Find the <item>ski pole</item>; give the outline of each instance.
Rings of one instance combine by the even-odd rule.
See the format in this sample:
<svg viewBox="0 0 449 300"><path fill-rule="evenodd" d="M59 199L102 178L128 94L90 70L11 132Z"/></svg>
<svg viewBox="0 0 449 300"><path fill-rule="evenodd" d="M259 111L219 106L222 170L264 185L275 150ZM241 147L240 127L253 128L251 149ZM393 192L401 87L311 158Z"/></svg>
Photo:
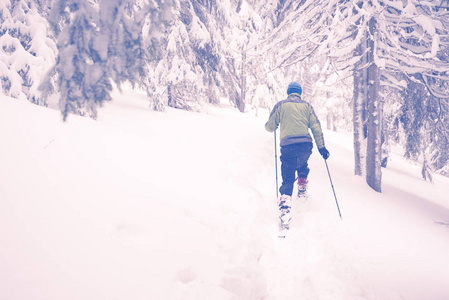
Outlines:
<svg viewBox="0 0 449 300"><path fill-rule="evenodd" d="M276 181L276 199L278 199L278 175L277 158L277 150L276 135L276 131L274 131L274 138L275 154L275 165Z"/></svg>
<svg viewBox="0 0 449 300"><path fill-rule="evenodd" d="M337 207L340 218L341 220L342 218L339 206L335 192L331 177L328 166L326 158L324 161L325 161L326 166L330 181L333 192Z"/></svg>

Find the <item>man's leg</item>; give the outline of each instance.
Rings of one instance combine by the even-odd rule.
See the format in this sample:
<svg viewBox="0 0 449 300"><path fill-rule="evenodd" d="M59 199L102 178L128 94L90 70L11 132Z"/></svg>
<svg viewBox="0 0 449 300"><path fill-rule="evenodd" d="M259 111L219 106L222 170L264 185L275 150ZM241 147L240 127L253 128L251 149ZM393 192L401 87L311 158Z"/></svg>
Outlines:
<svg viewBox="0 0 449 300"><path fill-rule="evenodd" d="M297 157L297 170L298 178L307 178L308 174L309 174L308 161L309 158L312 153L312 149L313 147L311 143L303 143L305 144L301 144L301 146L298 150Z"/></svg>
<svg viewBox="0 0 449 300"><path fill-rule="evenodd" d="M297 168L297 159L296 154L293 147L290 145L281 147L281 154L280 158L281 162L282 184L279 190L281 195L287 195L291 196L293 192L293 188L295 180L295 175Z"/></svg>
<svg viewBox="0 0 449 300"><path fill-rule="evenodd" d="M312 147L314 146L310 143L303 143L305 144L301 144L299 149L298 150L297 163L298 183L298 197L305 197L307 198L306 192L308 181L307 176L308 178L309 171L310 171L308 167L308 160L312 152Z"/></svg>
<svg viewBox="0 0 449 300"><path fill-rule="evenodd" d="M283 229L288 229L291 216L291 207L293 187L295 181L296 165L297 167L295 152L291 146L282 146L281 149L281 154L280 158L281 162L282 180L282 184L280 190L281 195L278 203L280 212L280 227Z"/></svg>

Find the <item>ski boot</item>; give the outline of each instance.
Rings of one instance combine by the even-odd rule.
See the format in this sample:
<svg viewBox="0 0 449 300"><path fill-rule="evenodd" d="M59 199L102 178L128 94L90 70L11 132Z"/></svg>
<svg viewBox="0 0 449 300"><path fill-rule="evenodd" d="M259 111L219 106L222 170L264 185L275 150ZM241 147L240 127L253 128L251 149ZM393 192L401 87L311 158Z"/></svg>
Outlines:
<svg viewBox="0 0 449 300"><path fill-rule="evenodd" d="M298 198L302 199L307 200L308 196L307 193L307 189L308 179L306 178L298 178Z"/></svg>
<svg viewBox="0 0 449 300"><path fill-rule="evenodd" d="M288 195L281 195L278 205L279 205L280 214L279 219L280 217L280 229L283 230L287 230L289 229L289 225L291 218L291 207L292 197Z"/></svg>

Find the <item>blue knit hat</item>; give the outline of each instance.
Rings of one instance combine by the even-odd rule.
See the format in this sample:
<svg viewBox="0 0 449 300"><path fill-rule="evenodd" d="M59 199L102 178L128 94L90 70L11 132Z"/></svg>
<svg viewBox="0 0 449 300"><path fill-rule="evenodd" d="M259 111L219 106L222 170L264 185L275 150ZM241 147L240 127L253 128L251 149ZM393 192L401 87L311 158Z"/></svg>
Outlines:
<svg viewBox="0 0 449 300"><path fill-rule="evenodd" d="M300 95L302 94L302 88L300 84L296 82L292 82L288 85L287 94L296 93Z"/></svg>

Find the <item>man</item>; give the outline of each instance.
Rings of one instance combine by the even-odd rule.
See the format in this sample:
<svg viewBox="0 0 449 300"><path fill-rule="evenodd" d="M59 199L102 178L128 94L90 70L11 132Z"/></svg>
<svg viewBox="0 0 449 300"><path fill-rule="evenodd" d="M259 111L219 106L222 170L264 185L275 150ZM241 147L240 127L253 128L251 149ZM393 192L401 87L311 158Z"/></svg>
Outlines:
<svg viewBox="0 0 449 300"><path fill-rule="evenodd" d="M279 190L281 195L279 201L279 208L281 212L281 227L288 229L290 218L290 211L295 178L295 173L297 173L298 179L298 197L306 197L306 191L308 182L307 177L309 173L308 160L312 152L313 145L309 130L310 129L314 137L315 142L321 155L325 159L329 158L329 153L325 146L321 126L319 121L311 105L307 102L301 99L302 89L300 84L296 82L291 82L288 86L287 92L288 98L276 104L271 113L268 121L265 125L266 130L270 132L274 132L280 124L281 167L282 177L282 184Z"/></svg>

